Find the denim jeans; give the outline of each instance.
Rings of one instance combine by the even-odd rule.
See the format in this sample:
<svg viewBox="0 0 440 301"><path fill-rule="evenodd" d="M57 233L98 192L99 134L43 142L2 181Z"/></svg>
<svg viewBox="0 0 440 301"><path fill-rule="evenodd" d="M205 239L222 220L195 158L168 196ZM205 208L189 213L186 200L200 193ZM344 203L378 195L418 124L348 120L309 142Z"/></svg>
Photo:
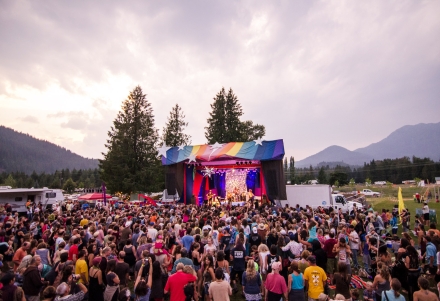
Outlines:
<svg viewBox="0 0 440 301"><path fill-rule="evenodd" d="M357 268L359 267L358 258L358 251L359 250L355 249L350 250L352 251L353 261L354 267Z"/></svg>

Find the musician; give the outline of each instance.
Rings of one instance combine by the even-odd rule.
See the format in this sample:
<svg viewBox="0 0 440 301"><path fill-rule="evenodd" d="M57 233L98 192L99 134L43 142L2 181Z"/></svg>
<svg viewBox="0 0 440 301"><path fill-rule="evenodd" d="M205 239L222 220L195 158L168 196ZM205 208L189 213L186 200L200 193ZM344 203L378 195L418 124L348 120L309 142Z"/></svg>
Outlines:
<svg viewBox="0 0 440 301"><path fill-rule="evenodd" d="M212 192L212 190L209 190L208 194L207 195L207 203L210 207L212 204L212 203L214 195Z"/></svg>
<svg viewBox="0 0 440 301"><path fill-rule="evenodd" d="M255 199L255 195L253 194L252 189L249 189L248 192L248 198L250 203L252 204L253 200L254 202L255 200L254 209L257 209L259 206L258 199Z"/></svg>

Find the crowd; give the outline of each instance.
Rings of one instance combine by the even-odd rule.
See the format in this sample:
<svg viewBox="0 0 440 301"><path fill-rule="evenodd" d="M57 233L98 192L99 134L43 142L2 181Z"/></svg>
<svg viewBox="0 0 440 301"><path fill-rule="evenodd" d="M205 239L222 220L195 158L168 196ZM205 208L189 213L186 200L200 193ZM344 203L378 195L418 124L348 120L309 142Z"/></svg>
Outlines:
<svg viewBox="0 0 440 301"><path fill-rule="evenodd" d="M134 207L126 204L117 208L110 206L82 209L79 204L60 204L52 213L35 207L27 217L21 217L6 206L0 213L0 265L2 270L0 296L3 301L79 301L83 300L102 301L161 301L168 297L170 301L228 301L231 295L249 301L265 300L269 301L338 300L390 301L405 300L404 293L410 301L438 300L438 296L431 291L430 283L440 281L440 270L436 268L440 260L440 233L435 224L430 224L421 217L415 216L414 236L409 233L410 214L404 210L399 216L397 207L378 211L353 208L352 212L330 211L322 209L278 207L251 202L241 207L175 204L157 207L150 206ZM397 234L399 221L407 225L405 233Z"/></svg>

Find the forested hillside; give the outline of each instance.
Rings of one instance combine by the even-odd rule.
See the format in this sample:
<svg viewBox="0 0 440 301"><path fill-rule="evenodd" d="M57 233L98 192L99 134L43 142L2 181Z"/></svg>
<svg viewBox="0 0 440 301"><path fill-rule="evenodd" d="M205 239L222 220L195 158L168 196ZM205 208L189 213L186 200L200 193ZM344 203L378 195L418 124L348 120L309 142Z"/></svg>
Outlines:
<svg viewBox="0 0 440 301"><path fill-rule="evenodd" d="M0 126L0 172L23 172L30 175L33 171L40 173L53 173L57 170L66 169L81 169L83 170L94 169L98 167L98 160L84 158L62 147L56 145L47 141L37 139L27 134L20 133L4 126Z"/></svg>

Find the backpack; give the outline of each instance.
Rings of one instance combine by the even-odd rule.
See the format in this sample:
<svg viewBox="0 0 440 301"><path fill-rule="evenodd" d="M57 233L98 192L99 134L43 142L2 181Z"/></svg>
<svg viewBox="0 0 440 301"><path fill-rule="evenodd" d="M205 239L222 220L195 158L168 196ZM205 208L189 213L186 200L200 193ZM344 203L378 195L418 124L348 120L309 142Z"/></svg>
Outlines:
<svg viewBox="0 0 440 301"><path fill-rule="evenodd" d="M235 245L236 238L238 234L238 232L235 227L232 227L231 232L231 236L230 243L231 245Z"/></svg>

